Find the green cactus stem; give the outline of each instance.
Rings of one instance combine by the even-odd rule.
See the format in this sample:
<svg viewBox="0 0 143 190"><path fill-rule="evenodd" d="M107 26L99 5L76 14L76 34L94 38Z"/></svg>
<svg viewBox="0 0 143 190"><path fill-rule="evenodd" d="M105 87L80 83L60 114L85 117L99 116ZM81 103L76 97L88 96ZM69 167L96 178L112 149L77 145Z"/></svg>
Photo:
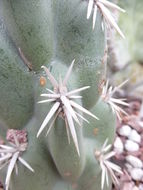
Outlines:
<svg viewBox="0 0 143 190"><path fill-rule="evenodd" d="M122 11L118 6L106 0L95 1L91 0L7 0L1 0L0 3L0 126L0 135L3 139L5 144L0 145L0 177L6 190L81 190L90 190L111 189L112 181L116 183L115 171L121 173L121 169L110 160L116 154L110 149L111 145L107 145L107 141L112 144L115 135L116 117L115 113L120 116L120 112L125 112L117 105L128 105L122 100L116 100L107 85L102 86L105 78L106 66L106 33L109 24L114 27L123 38L124 36L112 16L109 10L116 9ZM25 133L27 134L24 148L19 139L19 134L23 134L20 138L25 139ZM12 130L16 134L9 139L7 133Z"/></svg>

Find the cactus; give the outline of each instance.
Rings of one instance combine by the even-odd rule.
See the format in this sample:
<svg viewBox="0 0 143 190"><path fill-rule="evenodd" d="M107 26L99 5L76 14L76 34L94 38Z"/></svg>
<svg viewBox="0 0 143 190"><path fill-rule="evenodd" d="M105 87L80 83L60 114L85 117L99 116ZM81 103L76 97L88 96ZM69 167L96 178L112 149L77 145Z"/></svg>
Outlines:
<svg viewBox="0 0 143 190"><path fill-rule="evenodd" d="M121 168L109 160L114 156L115 152L109 151L115 135L116 115L120 118L121 112L125 112L117 104L127 106L125 102L112 97L116 89L120 87L114 89L108 88L108 83L103 87L106 69L106 31L111 24L123 38L124 36L111 14L109 10L114 9L125 12L120 7L106 0L31 0L1 0L0 3L0 127L0 132L1 138L5 141L0 146L0 178L6 189L17 190L29 190L33 189L38 190L87 190L111 189L112 180L117 184L117 180L114 172L121 172Z"/></svg>

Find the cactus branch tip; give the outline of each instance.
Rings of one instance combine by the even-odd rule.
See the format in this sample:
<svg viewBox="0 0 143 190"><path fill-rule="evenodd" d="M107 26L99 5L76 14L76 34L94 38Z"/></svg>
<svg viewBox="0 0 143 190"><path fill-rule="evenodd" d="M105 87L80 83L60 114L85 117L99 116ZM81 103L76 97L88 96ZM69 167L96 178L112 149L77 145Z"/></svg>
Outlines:
<svg viewBox="0 0 143 190"><path fill-rule="evenodd" d="M16 174L18 174L18 170L17 163L19 160L19 164L20 163L32 172L34 172L34 169L21 157L21 153L25 151L26 151L27 147L27 143L22 143L20 142L18 137L15 132L17 130L10 130L11 132L12 137L14 140L14 142L9 142L10 145L0 145L0 169L3 169L6 165L7 167L7 172L5 182L5 189L8 190L11 178L12 173L15 167L16 171Z"/></svg>
<svg viewBox="0 0 143 190"><path fill-rule="evenodd" d="M117 164L113 163L110 159L114 156L115 156L116 153L114 151L110 151L110 150L112 146L113 145L109 144L107 146L108 140L109 139L106 139L102 147L101 146L101 150L95 150L95 157L99 163L102 171L101 178L101 189L105 188L104 187L105 181L105 179L108 187L109 185L109 174L114 184L117 185L119 182L115 174L115 172L120 173L118 174L123 174L122 169Z"/></svg>
<svg viewBox="0 0 143 190"><path fill-rule="evenodd" d="M129 80L127 80L122 83L116 87L109 86L109 82L108 79L105 85L104 85L102 90L101 99L105 102L110 105L113 112L114 113L116 114L120 122L121 120L121 113L125 114L126 116L127 114L121 106L127 106L128 108L129 104L126 101L126 99L120 98L114 98L113 96L115 92L119 90L122 86L126 84Z"/></svg>
<svg viewBox="0 0 143 190"><path fill-rule="evenodd" d="M93 11L93 28L94 30L97 16L97 11L98 9L101 13L106 24L106 26L110 26L114 28L124 40L125 38L125 36L124 35L117 24L109 9L115 10L123 12L124 12L126 11L115 4L106 0L88 0L87 17L87 19L89 19ZM103 24L103 20L101 24L102 26ZM103 29L103 26L102 27Z"/></svg>
<svg viewBox="0 0 143 190"><path fill-rule="evenodd" d="M68 131L70 131L74 143L77 151L79 156L80 155L79 150L78 141L76 132L74 122L81 126L81 124L80 120L82 120L88 122L81 114L77 113L77 110L92 117L96 119L98 119L95 115L75 102L76 99L79 99L83 97L78 95L80 94L79 93L90 88L90 86L87 86L76 89L73 90L68 92L67 85L68 79L70 78L73 67L75 60L73 60L62 82L61 78L58 82L45 66L43 67L54 89L53 91L49 89L48 90L49 93L45 94L41 94L41 96L48 98L45 100L40 101L37 103L45 103L50 102L53 104L49 112L44 120L41 125L39 130L37 134L37 139L41 133L52 119L51 124L47 132L47 134L49 133L54 123L54 122L59 115L65 120L65 126L68 126L68 128L66 127L68 139L69 139L69 136Z"/></svg>

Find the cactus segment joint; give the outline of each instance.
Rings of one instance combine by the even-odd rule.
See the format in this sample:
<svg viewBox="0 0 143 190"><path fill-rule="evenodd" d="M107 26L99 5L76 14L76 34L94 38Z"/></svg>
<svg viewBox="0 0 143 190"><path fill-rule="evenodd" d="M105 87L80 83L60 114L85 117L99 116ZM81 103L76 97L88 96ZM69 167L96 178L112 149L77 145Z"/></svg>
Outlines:
<svg viewBox="0 0 143 190"><path fill-rule="evenodd" d="M124 12L126 11L115 4L106 0L88 0L89 2L88 1L87 15L87 19L89 19L92 13L93 10L93 30L95 27L96 20L97 14L97 10L99 9L103 17L102 24L101 22L102 30L104 30L103 22L105 22L107 28L110 28L110 26L114 28L120 35L123 38L125 38L124 34L122 32L118 26L114 18L108 8L112 9L113 10L122 11L120 12Z"/></svg>
<svg viewBox="0 0 143 190"><path fill-rule="evenodd" d="M43 122L37 134L37 138L39 136L43 130L47 125L52 118L54 118L53 119L49 128L48 127L47 136L57 117L60 116L65 120L65 124L69 143L70 143L70 132L73 139L78 155L80 155L79 149L77 136L74 124L74 120L78 125L82 126L79 120L79 118L86 122L89 122L82 115L76 112L76 110L77 110L92 117L96 119L99 119L89 111L78 104L73 100L77 99L81 99L83 97L77 94L91 87L87 86L73 90L68 92L67 85L68 80L71 74L74 63L74 59L67 72L63 81L62 80L60 76L59 81L59 83L44 65L42 67L45 71L52 85L54 90L46 89L49 93L41 94L42 98L43 97L49 98L38 102L39 103L46 103L50 102L54 104L53 105Z"/></svg>
<svg viewBox="0 0 143 190"><path fill-rule="evenodd" d="M118 184L118 180L115 174L115 172L122 174L123 174L122 170L121 170L120 166L117 165L110 161L110 157L111 158L117 154L113 151L108 152L110 151L108 150L110 150L112 146L111 144L107 145L108 141L108 139L106 139L101 149L102 150L95 150L95 157L98 161L100 163L101 171L102 169L101 180L101 189L105 188L104 187L105 181L105 179L108 187L109 185L109 174L114 184L116 185Z"/></svg>
<svg viewBox="0 0 143 190"><path fill-rule="evenodd" d="M8 166L7 171L5 183L5 189L8 190L9 188L10 181L12 173L15 167L16 174L18 175L18 170L17 161L18 161L28 169L33 172L34 172L33 168L21 157L22 152L26 151L27 147L28 144L25 141L25 137L23 139L22 138L20 138L20 134L18 130L16 130L10 129L12 130L8 130L8 136L7 136L9 140L9 145L0 145L0 169L2 169L6 166ZM26 132L26 131L23 130L21 133L24 133L24 137ZM24 139L24 142L20 142L22 141L21 140L23 141L23 140Z"/></svg>

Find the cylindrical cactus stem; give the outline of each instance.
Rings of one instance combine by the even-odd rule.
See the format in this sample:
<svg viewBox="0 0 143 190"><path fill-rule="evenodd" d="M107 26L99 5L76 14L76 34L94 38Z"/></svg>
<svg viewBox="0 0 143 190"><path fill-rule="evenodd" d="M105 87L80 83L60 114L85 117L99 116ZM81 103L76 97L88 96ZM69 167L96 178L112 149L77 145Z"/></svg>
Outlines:
<svg viewBox="0 0 143 190"><path fill-rule="evenodd" d="M89 122L89 124L84 123L85 127L83 127L84 135L87 138L92 139L95 143L97 147L95 148L98 148L97 143L98 141L99 145L102 145L107 138L111 144L113 140L114 140L116 128L116 116L112 111L111 107L101 99L97 102L97 103L90 111L94 114L99 117L99 120L96 120L96 121L92 118L87 118Z"/></svg>
<svg viewBox="0 0 143 190"><path fill-rule="evenodd" d="M74 60L69 68L65 65L57 61L55 68L53 64L51 72L45 67L43 67L49 78L50 82L53 86L49 90L50 85L48 80L47 83L47 88L44 87L42 96L46 98L44 101L42 100L38 102L42 104L37 106L36 110L37 116L41 121L41 126L37 134L37 137L40 138L41 132L47 128L47 137L44 137L46 142L48 143L48 147L55 164L61 176L71 181L76 181L81 174L83 170L85 162L85 157L83 149L83 143L82 126L81 128L83 122L81 118L82 116L79 117L79 111L74 109L73 103L82 107L81 102L82 97L79 94L81 90L86 90L87 87L80 88L76 88L77 84L75 83L77 78L72 69L74 66ZM40 118L43 113L46 115L43 122ZM59 107L54 111L57 105ZM38 111L40 107L40 112Z"/></svg>
<svg viewBox="0 0 143 190"><path fill-rule="evenodd" d="M32 65L32 69L38 71L43 64L49 63L49 62L53 56L53 46L54 42L53 37L54 32L53 31L53 26L51 4L51 0L37 0L19 1L15 0L10 2L11 1L6 0L2 0L1 7L1 9L3 13L3 18L6 24L11 37L13 38L13 40L17 46L21 48L21 50L25 56L30 62Z"/></svg>
<svg viewBox="0 0 143 190"><path fill-rule="evenodd" d="M116 120L113 112L116 113L119 119L124 111L119 105L127 106L123 99L117 99L112 96L116 89L120 88L122 84L116 88L108 87L108 81L102 89L103 80L105 76L106 68L106 31L110 24L123 38L124 36L111 14L110 9L125 11L108 0L15 0L1 0L0 3L0 125L4 126L0 131L0 135L5 140L7 128L18 130L26 130L28 136L26 144L21 144L18 139L14 136L14 142L9 144L9 139L5 141L5 145L0 145L0 178L1 178L6 190L79 190L107 190L111 189L111 182L110 177L115 181L117 181L114 171L121 173L120 167L113 163L111 159L115 154L111 149L111 145L106 142L112 143L114 139L115 133Z"/></svg>
<svg viewBox="0 0 143 190"><path fill-rule="evenodd" d="M5 26L2 20L0 20L0 119L5 126L9 128L22 128L27 122L27 121L31 116L33 112L33 107L34 99L33 95L32 78L32 73L29 73L28 69L27 68L24 64L20 57L16 48L9 36Z"/></svg>
<svg viewBox="0 0 143 190"><path fill-rule="evenodd" d="M88 109L94 106L97 101L99 97L99 92L98 88L105 68L105 64L102 64L102 59L103 59L106 40L105 39L106 34L102 30L101 24L102 20L101 15L98 11L97 16L96 25L93 31L92 24L92 17L88 21L86 17L87 11L88 1L75 0L69 1L71 0L61 1L57 0L59 1L54 1L54 8L53 8L55 23L55 32L56 44L55 48L56 56L65 64L69 65L74 58L75 60L75 66L74 68L78 78L77 82L79 87L82 86L90 86L88 92L82 92L83 100L83 105Z"/></svg>
<svg viewBox="0 0 143 190"><path fill-rule="evenodd" d="M78 179L81 175L83 171L85 163L85 156L83 144L83 140L81 126L75 125L75 131L76 129L78 147L79 151L79 156L78 154L72 138L70 134L70 139L68 139L65 122L62 118L58 118L55 123L55 124L52 129L47 140L48 140L49 149L55 164L61 176L69 181L74 182L78 180Z"/></svg>

